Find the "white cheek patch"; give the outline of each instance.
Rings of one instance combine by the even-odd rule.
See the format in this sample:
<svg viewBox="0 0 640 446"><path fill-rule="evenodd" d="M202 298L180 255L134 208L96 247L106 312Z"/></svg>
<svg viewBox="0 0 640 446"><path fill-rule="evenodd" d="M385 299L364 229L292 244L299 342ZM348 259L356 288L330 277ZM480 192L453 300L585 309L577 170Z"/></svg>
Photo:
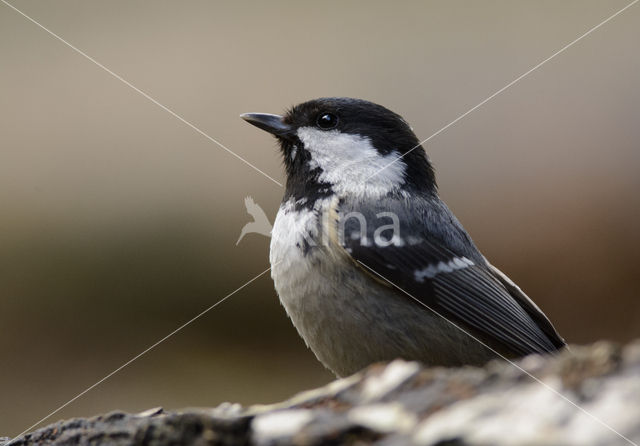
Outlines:
<svg viewBox="0 0 640 446"><path fill-rule="evenodd" d="M298 128L297 135L311 155L310 165L311 169L318 168L322 171L318 180L330 183L337 194L350 194L380 197L400 187L404 182L406 166L403 161L397 161L401 156L397 151L393 151L387 155L382 155L374 148L369 139L362 136L342 133L336 130L324 131L309 127Z"/></svg>

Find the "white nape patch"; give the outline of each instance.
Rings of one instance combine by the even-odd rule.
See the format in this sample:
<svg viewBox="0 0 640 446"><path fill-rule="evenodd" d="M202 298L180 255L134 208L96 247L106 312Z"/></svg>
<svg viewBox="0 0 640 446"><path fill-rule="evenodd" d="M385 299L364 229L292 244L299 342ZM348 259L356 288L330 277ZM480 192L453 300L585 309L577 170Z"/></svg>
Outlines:
<svg viewBox="0 0 640 446"><path fill-rule="evenodd" d="M357 135L342 133L336 130L324 131L310 127L300 127L296 133L311 155L310 168L320 168L322 172L319 179L331 184L335 192L339 194L353 194L380 197L400 187L405 181L405 175L406 165L397 151L393 151L384 157L373 146L368 138Z"/></svg>
<svg viewBox="0 0 640 446"><path fill-rule="evenodd" d="M313 418L312 411L305 409L292 409L260 415L253 419L251 426L253 431L253 435L259 440L263 441L269 439L274 439L293 436Z"/></svg>
<svg viewBox="0 0 640 446"><path fill-rule="evenodd" d="M390 393L419 372L420 366L415 362L408 362L401 360L394 360L389 364L380 375L371 377L365 381L362 393L365 401L370 401L379 399Z"/></svg>
<svg viewBox="0 0 640 446"><path fill-rule="evenodd" d="M466 268L475 264L474 262L465 257L457 257L446 263L441 261L437 264L433 264L423 269L414 271L414 279L417 281L422 283L425 279L431 279L442 273L449 273Z"/></svg>

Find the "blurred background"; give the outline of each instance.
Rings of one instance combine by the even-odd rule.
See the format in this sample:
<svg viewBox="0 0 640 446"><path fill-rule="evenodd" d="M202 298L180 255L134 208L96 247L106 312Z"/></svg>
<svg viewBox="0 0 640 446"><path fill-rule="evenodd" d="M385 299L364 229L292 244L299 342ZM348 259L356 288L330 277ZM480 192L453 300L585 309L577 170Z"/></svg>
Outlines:
<svg viewBox="0 0 640 446"><path fill-rule="evenodd" d="M273 219L284 190L7 7L0 6L0 433L12 437L268 267L268 238L252 233L235 246L241 227L250 220L242 201L250 194ZM404 115L422 140L629 3L625 1L345 2L156 2L13 1L21 10L275 178L285 182L274 139L238 119L240 112L279 112L296 103L319 96L349 96L370 99ZM489 259L514 279L544 310L571 344L606 339L624 342L640 335L640 276L638 269L640 206L640 85L640 6L634 6L429 142L425 148L436 165L441 193ZM332 379L298 337L278 301L268 273L54 416L53 420L120 409L134 411L154 407L213 406L227 400L246 404L274 402Z"/></svg>

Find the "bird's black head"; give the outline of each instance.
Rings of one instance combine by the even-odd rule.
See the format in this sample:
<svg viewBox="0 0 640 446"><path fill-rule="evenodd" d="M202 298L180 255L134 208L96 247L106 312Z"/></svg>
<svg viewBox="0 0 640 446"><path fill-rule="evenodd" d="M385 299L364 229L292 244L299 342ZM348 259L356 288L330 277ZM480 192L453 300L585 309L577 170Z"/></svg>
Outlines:
<svg viewBox="0 0 640 446"><path fill-rule="evenodd" d="M377 104L363 100L348 98L322 98L309 101L293 107L284 116L250 113L241 116L248 122L275 135L280 141L287 173L287 197L302 198L329 196L334 193L378 197L393 193L435 193L436 185L433 169L418 139L404 119L399 115Z"/></svg>

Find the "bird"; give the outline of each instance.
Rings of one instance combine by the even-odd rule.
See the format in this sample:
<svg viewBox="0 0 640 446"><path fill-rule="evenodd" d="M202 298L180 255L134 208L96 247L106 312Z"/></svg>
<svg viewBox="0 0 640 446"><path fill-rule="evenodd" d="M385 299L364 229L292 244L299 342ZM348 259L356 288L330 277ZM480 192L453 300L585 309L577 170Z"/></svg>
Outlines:
<svg viewBox="0 0 640 446"><path fill-rule="evenodd" d="M258 233L270 237L271 235L272 226L268 218L262 208L255 202L251 196L247 196L245 199L245 206L248 214L255 220L244 225L242 229L239 237L236 243L236 247L247 233Z"/></svg>
<svg viewBox="0 0 640 446"><path fill-rule="evenodd" d="M519 287L483 256L465 229L439 196L434 167L411 127L402 116L376 103L354 98L332 97L311 100L289 108L284 115L245 112L240 118L277 138L287 174L284 195L275 220L270 245L271 277L280 300L297 331L321 363L339 377L348 376L374 363L400 358L419 361L429 366L457 367L467 365L480 366L495 358L510 360L532 354L554 353L567 345L543 312Z"/></svg>

